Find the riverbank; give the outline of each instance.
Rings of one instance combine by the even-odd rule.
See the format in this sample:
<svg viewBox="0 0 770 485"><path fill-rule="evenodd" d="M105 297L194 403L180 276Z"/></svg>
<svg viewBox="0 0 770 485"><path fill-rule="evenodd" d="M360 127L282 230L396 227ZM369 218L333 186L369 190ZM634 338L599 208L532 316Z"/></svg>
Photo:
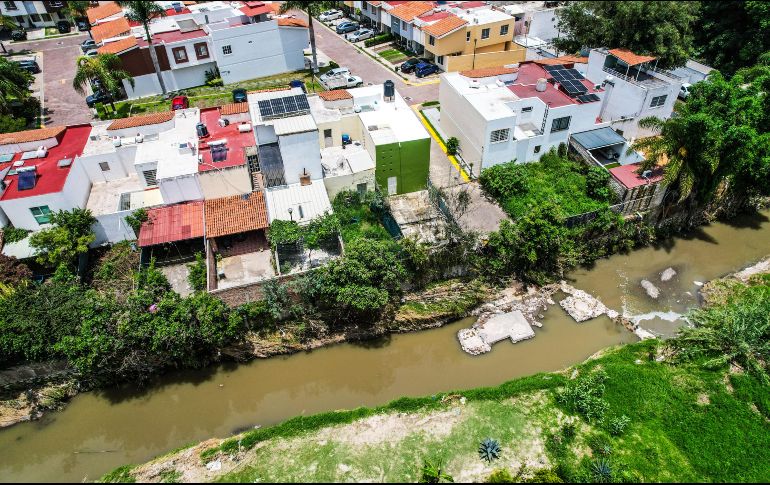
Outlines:
<svg viewBox="0 0 770 485"><path fill-rule="evenodd" d="M248 332L242 340L223 349L218 361L243 363L256 359L263 359L308 351L340 343L368 341L392 334L411 332L436 328L470 315L471 311L485 301L495 298L498 291L475 280L469 281L451 280L430 286L422 291L406 295L398 308L388 313L379 321L370 325L330 328L319 322L313 326L312 322L290 322L256 332ZM0 428L40 418L46 413L63 409L71 399L79 393L93 388L80 380L76 374L57 363L56 371L35 373L21 365L18 371L10 369L0 374L7 374L0 382ZM38 367L47 367L41 364L34 364Z"/></svg>
<svg viewBox="0 0 770 485"><path fill-rule="evenodd" d="M231 481L251 482L312 481L419 481L425 461L441 462L455 481L484 481L497 469L528 479L537 473L577 480L592 479L593 464L601 460L613 480L654 481L768 481L770 473L764 465L770 460L770 423L756 408L756 383L737 370L706 370L691 364L673 364L660 341L652 340L608 350L582 364L559 372L518 379L497 387L452 392L416 399L404 398L378 408L361 408L292 419L274 427L254 430L223 440L214 439L174 452L143 465L123 467L103 477L103 481L157 482L171 480L185 482ZM587 421L567 407L558 396L577 385L590 387L589 381L602 373L607 379L593 390L595 398L607 403L606 419ZM502 450L499 459L488 463L478 458L477 447L487 437L497 440ZM616 428L609 424L622 417L628 423Z"/></svg>

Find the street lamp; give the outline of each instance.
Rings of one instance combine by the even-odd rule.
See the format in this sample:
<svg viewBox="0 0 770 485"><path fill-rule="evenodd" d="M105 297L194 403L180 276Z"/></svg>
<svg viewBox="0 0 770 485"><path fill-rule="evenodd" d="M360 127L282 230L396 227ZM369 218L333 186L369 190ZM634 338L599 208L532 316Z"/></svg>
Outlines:
<svg viewBox="0 0 770 485"><path fill-rule="evenodd" d="M289 207L291 208L288 208L288 212L290 216L290 219L293 223L293 208Z"/></svg>

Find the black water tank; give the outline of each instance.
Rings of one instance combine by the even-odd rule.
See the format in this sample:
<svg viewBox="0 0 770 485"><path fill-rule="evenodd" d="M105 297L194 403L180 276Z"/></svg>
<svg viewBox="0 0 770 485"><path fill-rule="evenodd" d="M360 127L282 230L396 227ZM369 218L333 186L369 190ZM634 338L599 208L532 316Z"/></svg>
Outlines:
<svg viewBox="0 0 770 485"><path fill-rule="evenodd" d="M196 126L197 134L200 139L209 135L208 129L204 123L198 123Z"/></svg>
<svg viewBox="0 0 770 485"><path fill-rule="evenodd" d="M393 98L395 95L395 85L393 81L391 80L386 80L384 83L384 97L389 98Z"/></svg>

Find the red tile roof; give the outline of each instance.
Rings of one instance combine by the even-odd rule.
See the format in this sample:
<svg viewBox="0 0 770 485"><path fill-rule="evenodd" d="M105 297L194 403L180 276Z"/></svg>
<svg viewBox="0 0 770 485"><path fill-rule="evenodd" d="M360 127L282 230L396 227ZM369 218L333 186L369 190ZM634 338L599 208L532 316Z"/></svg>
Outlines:
<svg viewBox="0 0 770 485"><path fill-rule="evenodd" d="M17 143L25 143L29 142L40 141L61 135L67 128L66 126L56 126L52 127L47 127L38 129L28 130L17 132L6 133L0 134L0 145L3 145Z"/></svg>
<svg viewBox="0 0 770 485"><path fill-rule="evenodd" d="M138 240L138 246L143 247L166 243L204 237L204 205L203 200L154 208L147 209L148 220L142 224Z"/></svg>
<svg viewBox="0 0 770 485"><path fill-rule="evenodd" d="M239 103L232 103L221 106L218 108L221 115L231 115L236 114L245 113L249 112L249 106L247 102L241 102Z"/></svg>
<svg viewBox="0 0 770 485"><path fill-rule="evenodd" d="M621 60L630 66L641 64L647 62L653 61L657 58L650 56L638 55L634 53L627 49L617 48L619 49L612 49L608 52L614 56Z"/></svg>
<svg viewBox="0 0 770 485"><path fill-rule="evenodd" d="M73 159L81 154L88 141L92 128L90 124L86 124L67 127L46 128L39 130L30 130L26 132L12 133L0 135L4 137L26 133L21 139L32 142L56 136L58 140L58 146L49 148L46 157L26 160L24 166L35 166L37 175L35 187L31 189L19 191L17 187L17 175L7 175L4 180L6 184L6 190L0 196L0 200L4 201L61 192L64 186L72 165L65 167L59 167L58 162L63 159ZM13 163L21 159L22 153L16 153L12 159L6 163L0 164L0 170L11 167Z"/></svg>
<svg viewBox="0 0 770 485"><path fill-rule="evenodd" d="M273 11L272 6L263 2L259 1L248 1L244 2L244 6L239 9L241 13L250 17L271 13Z"/></svg>
<svg viewBox="0 0 770 485"><path fill-rule="evenodd" d="M96 7L89 8L86 13L88 18L89 23L93 24L98 21L122 12L121 7L114 2L105 2Z"/></svg>
<svg viewBox="0 0 770 485"><path fill-rule="evenodd" d="M303 19L295 18L278 18L277 21L278 25L284 27L291 27L308 28L308 24Z"/></svg>
<svg viewBox="0 0 770 485"><path fill-rule="evenodd" d="M435 23L425 27L423 31L435 37L441 37L450 33L462 27L469 22L455 15L451 15L440 20Z"/></svg>
<svg viewBox="0 0 770 485"><path fill-rule="evenodd" d="M353 96L347 90L343 89L335 89L337 90L323 91L318 93L319 97L326 101L336 101L346 99L352 99Z"/></svg>
<svg viewBox="0 0 770 485"><path fill-rule="evenodd" d="M264 229L269 226L265 200L262 192L253 192L243 196L239 195L215 199L205 200L205 222L207 238L217 237Z"/></svg>
<svg viewBox="0 0 770 485"><path fill-rule="evenodd" d="M411 22L416 17L424 14L433 9L434 7L432 3L417 1L411 1L396 6L389 12L391 16L394 16L406 22Z"/></svg>
<svg viewBox="0 0 770 485"><path fill-rule="evenodd" d="M246 164L245 148L257 144L252 130L241 133L238 129L238 123L232 123L223 127L218 124L220 113L219 108L207 108L200 111L200 122L206 125L210 135L199 143L199 153L203 160L198 166L199 172L203 172L237 166ZM214 162L207 141L226 140L227 153L224 160ZM244 106L248 109L248 103L237 103Z"/></svg>
<svg viewBox="0 0 770 485"><path fill-rule="evenodd" d="M174 118L175 115L173 111L166 111L168 112L153 113L145 115L123 118L114 120L107 128L107 130L117 130L136 127L163 123L169 121Z"/></svg>
<svg viewBox="0 0 770 485"><path fill-rule="evenodd" d="M115 37L130 33L130 26L125 16L117 19L113 20L94 26L91 31L92 36L94 41L99 42L103 41L105 39Z"/></svg>
<svg viewBox="0 0 770 485"><path fill-rule="evenodd" d="M109 42L96 49L98 53L103 54L107 53L116 54L120 53L137 46L137 38L133 37L127 37L123 39L112 42Z"/></svg>
<svg viewBox="0 0 770 485"><path fill-rule="evenodd" d="M473 69L474 70L461 71L460 74L466 77L471 78L482 78L503 75L516 73L520 69L513 67L496 67Z"/></svg>
<svg viewBox="0 0 770 485"><path fill-rule="evenodd" d="M552 58L547 58L534 61L536 63L542 65L560 65L580 63L585 64L588 62L588 57L584 57L568 55Z"/></svg>
<svg viewBox="0 0 770 485"><path fill-rule="evenodd" d="M622 184L628 189L632 189L650 183L654 184L659 182L663 179L664 171L662 167L655 167L652 171L651 175L648 180L643 178L636 172L641 168L641 164L637 163L628 165L615 167L609 170L612 175Z"/></svg>

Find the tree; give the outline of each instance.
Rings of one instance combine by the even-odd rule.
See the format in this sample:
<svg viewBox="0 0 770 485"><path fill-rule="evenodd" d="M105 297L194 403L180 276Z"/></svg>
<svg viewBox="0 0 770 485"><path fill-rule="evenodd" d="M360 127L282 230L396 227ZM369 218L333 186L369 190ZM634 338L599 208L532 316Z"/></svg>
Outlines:
<svg viewBox="0 0 770 485"><path fill-rule="evenodd" d="M12 109L14 102L22 101L28 98L31 94L29 88L34 80L32 74L20 68L17 64L10 62L4 58L0 58L0 112L7 114L12 114Z"/></svg>
<svg viewBox="0 0 770 485"><path fill-rule="evenodd" d="M75 259L79 254L86 253L90 244L96 239L91 227L96 221L90 210L76 208L71 211L59 211L51 214L51 221L52 227L44 229L32 235L29 244L41 252L37 259L39 263L55 268L63 265L68 266L73 264Z"/></svg>
<svg viewBox="0 0 770 485"><path fill-rule="evenodd" d="M66 3L67 12L73 17L80 18L87 17L87 11L90 7L90 1L84 0L71 0Z"/></svg>
<svg viewBox="0 0 770 485"><path fill-rule="evenodd" d="M331 241L338 236L341 226L339 220L335 214L328 212L311 220L309 224L304 227L302 231L303 236L302 238L305 248L308 249L308 259L311 259L312 251L320 248L323 243Z"/></svg>
<svg viewBox="0 0 770 485"><path fill-rule="evenodd" d="M122 61L117 55L109 53L104 54L99 54L93 57L81 56L77 59L76 71L73 81L73 88L79 93L84 95L86 86L93 83L98 80L102 87L110 96L110 104L115 111L114 99L120 91L122 85L121 81L127 80L132 87L135 85L134 80L127 71L122 69Z"/></svg>
<svg viewBox="0 0 770 485"><path fill-rule="evenodd" d="M163 94L167 94L167 89L163 80L157 55L149 28L149 25L154 19L166 16L166 12L164 8L155 2L146 0L133 0L131 1L118 1L119 6L127 8L125 16L130 21L138 22L142 24L144 28L151 59Z"/></svg>
<svg viewBox="0 0 770 485"><path fill-rule="evenodd" d="M312 69L313 73L318 73L318 68L316 44L314 29L313 18L318 15L324 10L334 8L337 2L329 1L290 1L281 2L279 13L283 14L291 10L301 10L305 12L308 18L308 24L312 57Z"/></svg>
<svg viewBox="0 0 770 485"><path fill-rule="evenodd" d="M611 196L611 191L609 186L610 174L604 167L593 166L588 169L586 176L586 191L589 196L597 200L606 201L610 200Z"/></svg>
<svg viewBox="0 0 770 485"><path fill-rule="evenodd" d="M7 29L13 29L17 27L17 24L15 18L10 16L4 15L0 15L0 28ZM5 55L7 51L4 44L0 41L0 47Z"/></svg>
<svg viewBox="0 0 770 485"><path fill-rule="evenodd" d="M724 74L734 74L738 69L753 65L762 54L770 51L770 37L766 34L770 28L770 4L763 1L713 0L701 3L701 8L694 32L695 47L706 63L716 68Z"/></svg>
<svg viewBox="0 0 770 485"><path fill-rule="evenodd" d="M569 3L558 12L558 29L565 34L554 40L554 45L560 50L573 53L585 48L605 47L612 48L626 48L638 54L656 56L660 68L668 68L683 65L693 51L693 26L698 10L698 2L656 1L627 1L623 2L605 1L577 1Z"/></svg>
<svg viewBox="0 0 770 485"><path fill-rule="evenodd" d="M32 277L32 273L27 265L21 262L17 259L0 253L0 284L15 286L23 283L27 281Z"/></svg>

